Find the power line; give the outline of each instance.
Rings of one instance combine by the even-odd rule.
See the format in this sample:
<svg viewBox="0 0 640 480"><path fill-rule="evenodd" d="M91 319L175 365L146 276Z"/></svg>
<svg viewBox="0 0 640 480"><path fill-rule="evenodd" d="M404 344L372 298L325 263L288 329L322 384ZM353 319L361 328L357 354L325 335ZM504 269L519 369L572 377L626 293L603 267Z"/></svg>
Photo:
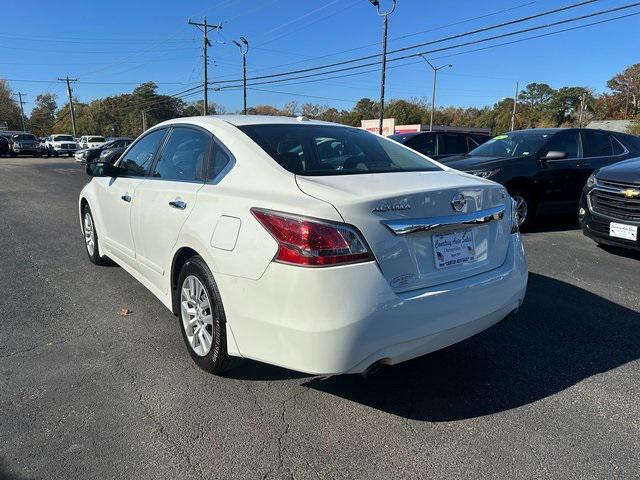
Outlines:
<svg viewBox="0 0 640 480"><path fill-rule="evenodd" d="M444 29L461 24L470 22L532 5L539 2L536 0L477 16L451 23L434 27L430 29L389 38L390 43L391 42L425 33L429 33ZM312 60L318 60L364 49L379 44L376 42L331 53L319 56L311 57L296 53L270 49L266 49L261 47L254 47L257 49L276 53L306 57L304 60L295 61L266 68L254 69L254 73L266 70L308 62Z"/></svg>
<svg viewBox="0 0 640 480"><path fill-rule="evenodd" d="M388 60L388 62L394 62L423 55L464 47L538 30L581 20L639 6L640 2L630 4L563 20L520 30L492 36L448 46L393 58ZM373 66L380 65L380 60L359 65L330 70L324 72L312 73L304 75L290 76L289 78L250 83L250 85L263 85L283 82L291 80L315 77ZM283 76L288 74L278 74L269 76L255 77L253 79L271 78ZM626 14L610 20L616 20L633 16L636 14ZM235 83L239 80L232 81L219 81L218 84L227 83ZM603 23L605 22L596 22L593 24Z"/></svg>
<svg viewBox="0 0 640 480"><path fill-rule="evenodd" d="M443 42L476 34L511 25L575 8L599 1L600 0L586 0L581 2L572 4L531 15L470 31L457 34L434 40L392 50L387 53L392 54L413 49ZM367 60L378 57L378 53L365 56L318 66L267 75L258 76L247 79L249 80L258 80L278 77L310 72ZM221 80L216 83L230 83L237 82L238 78L231 80Z"/></svg>

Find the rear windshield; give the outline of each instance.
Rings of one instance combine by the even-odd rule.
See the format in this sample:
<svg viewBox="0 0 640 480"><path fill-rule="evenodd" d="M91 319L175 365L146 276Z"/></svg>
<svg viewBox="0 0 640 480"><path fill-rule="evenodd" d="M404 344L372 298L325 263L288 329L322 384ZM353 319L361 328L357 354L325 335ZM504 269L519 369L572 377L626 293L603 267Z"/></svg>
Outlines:
<svg viewBox="0 0 640 480"><path fill-rule="evenodd" d="M441 169L430 161L393 141L379 137L361 129L337 126L281 124L266 125L246 125L237 127L254 141L279 164L290 172L302 175L319 176L417 171L437 171Z"/></svg>
<svg viewBox="0 0 640 480"><path fill-rule="evenodd" d="M88 140L88 142L104 142L106 141L104 137L90 137Z"/></svg>

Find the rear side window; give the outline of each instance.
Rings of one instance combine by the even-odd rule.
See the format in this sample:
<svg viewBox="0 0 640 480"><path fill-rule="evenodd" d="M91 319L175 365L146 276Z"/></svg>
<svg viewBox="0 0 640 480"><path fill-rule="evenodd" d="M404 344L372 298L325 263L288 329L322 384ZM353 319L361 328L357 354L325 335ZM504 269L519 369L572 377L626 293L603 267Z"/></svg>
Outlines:
<svg viewBox="0 0 640 480"><path fill-rule="evenodd" d="M150 170L153 158L166 132L164 128L149 133L136 142L133 146L121 160L119 166L125 168L128 176L147 176Z"/></svg>
<svg viewBox="0 0 640 480"><path fill-rule="evenodd" d="M440 139L439 155L451 155L456 154L467 153L468 149L467 145L466 136L462 134L455 134L445 133L439 135Z"/></svg>
<svg viewBox="0 0 640 480"><path fill-rule="evenodd" d="M613 149L610 136L608 133L595 131L582 131L583 149L583 157L596 157L609 156L613 155Z"/></svg>
<svg viewBox="0 0 640 480"><path fill-rule="evenodd" d="M424 155L431 156L436 154L436 135L432 134L420 134L415 136L406 142L406 145Z"/></svg>
<svg viewBox="0 0 640 480"><path fill-rule="evenodd" d="M316 125L276 124L246 125L238 127L254 141L282 167L295 174L318 176L415 171L436 171L441 169L436 165L394 141L379 137L364 130L346 127Z"/></svg>
<svg viewBox="0 0 640 480"><path fill-rule="evenodd" d="M228 150L218 141L214 139L213 148L213 152L210 159L207 180L217 180L218 177L232 161L232 156Z"/></svg>
<svg viewBox="0 0 640 480"><path fill-rule="evenodd" d="M193 181L203 178L203 167L209 148L211 136L204 132L190 128L176 127L171 131L154 168L153 177L170 180Z"/></svg>
<svg viewBox="0 0 640 480"><path fill-rule="evenodd" d="M613 151L613 155L621 155L625 153L626 152L626 148L617 137L612 135L611 138L612 145Z"/></svg>

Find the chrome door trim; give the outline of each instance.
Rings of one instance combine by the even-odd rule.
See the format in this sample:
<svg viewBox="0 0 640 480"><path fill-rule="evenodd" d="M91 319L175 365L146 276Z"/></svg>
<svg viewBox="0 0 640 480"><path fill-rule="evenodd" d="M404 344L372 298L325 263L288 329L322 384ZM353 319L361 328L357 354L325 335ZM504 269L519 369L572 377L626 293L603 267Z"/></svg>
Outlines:
<svg viewBox="0 0 640 480"><path fill-rule="evenodd" d="M404 235L418 232L431 231L446 227L453 227L488 224L494 221L503 219L506 209L505 204L475 212L457 215L410 219L385 220L380 222L396 235Z"/></svg>

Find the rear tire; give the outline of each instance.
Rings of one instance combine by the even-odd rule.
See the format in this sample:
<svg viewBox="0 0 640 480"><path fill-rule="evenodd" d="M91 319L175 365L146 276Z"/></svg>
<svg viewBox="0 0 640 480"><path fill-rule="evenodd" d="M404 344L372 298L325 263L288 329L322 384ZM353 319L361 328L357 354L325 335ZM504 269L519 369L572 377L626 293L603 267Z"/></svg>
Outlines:
<svg viewBox="0 0 640 480"><path fill-rule="evenodd" d="M233 367L235 363L235 359L227 354L226 321L222 301L217 286L209 268L200 256L194 256L187 261L182 268L179 276L176 293L179 304L179 322L184 342L194 362L202 369L210 373L217 374L223 373Z"/></svg>

